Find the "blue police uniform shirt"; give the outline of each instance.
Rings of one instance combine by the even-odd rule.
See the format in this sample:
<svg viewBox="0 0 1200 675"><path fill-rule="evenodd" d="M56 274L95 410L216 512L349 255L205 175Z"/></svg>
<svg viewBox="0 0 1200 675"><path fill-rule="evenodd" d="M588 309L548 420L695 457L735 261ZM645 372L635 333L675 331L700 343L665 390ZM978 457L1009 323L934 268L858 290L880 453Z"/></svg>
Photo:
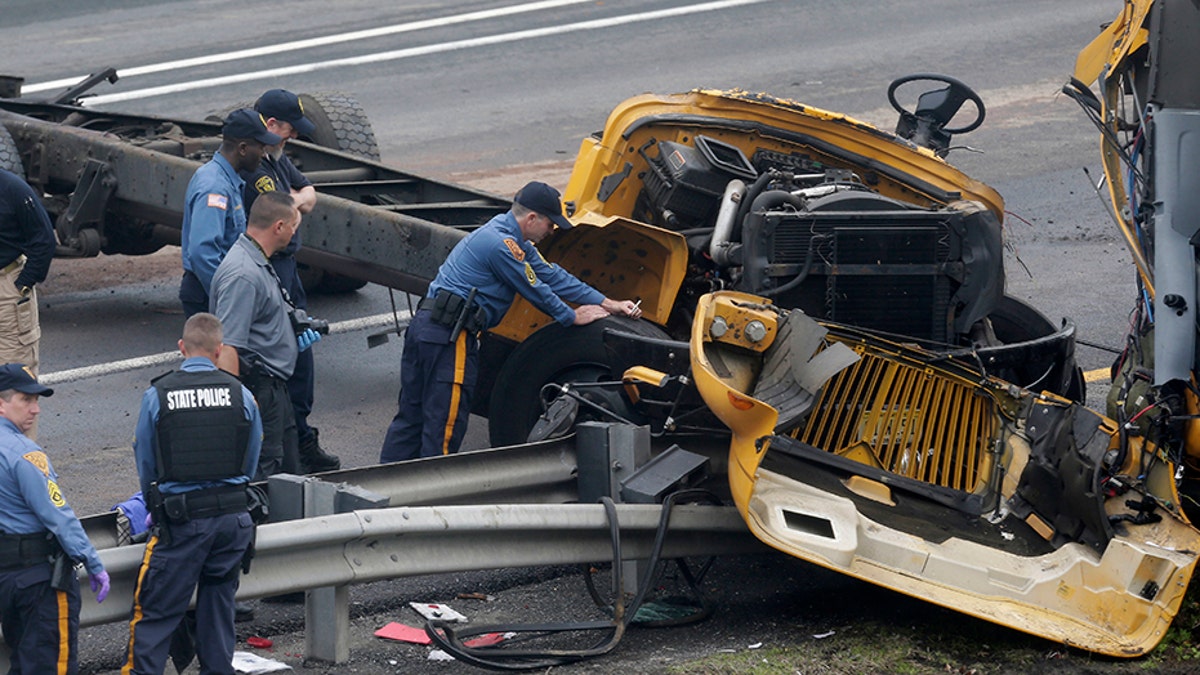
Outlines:
<svg viewBox="0 0 1200 675"><path fill-rule="evenodd" d="M88 538L74 511L67 503L57 483L58 477L47 456L38 445L23 434L11 420L0 417L0 529L9 534L34 534L48 530L55 535L63 549L72 560L83 561L89 574L95 574L105 570L97 552Z"/></svg>
<svg viewBox="0 0 1200 675"><path fill-rule="evenodd" d="M219 151L211 160L196 170L188 185L183 216L181 238L182 262L184 269L193 272L200 280L206 292L210 292L211 279L222 259L241 233L246 230L247 218L243 197L244 181Z"/></svg>
<svg viewBox="0 0 1200 675"><path fill-rule="evenodd" d="M56 248L56 240L52 224L39 198L30 186L20 176L0 168L0 267L5 267L22 255L26 255L25 265L15 281L17 287L32 286L45 280Z"/></svg>
<svg viewBox="0 0 1200 675"><path fill-rule="evenodd" d="M558 266L546 262L536 247L522 236L516 219L511 211L496 216L457 244L440 268L429 288L428 297L434 297L440 288L466 299L472 288L476 289L475 302L485 311L488 328L498 325L517 293L562 325L569 326L574 323L575 312L564 300L580 304L601 304L606 296Z"/></svg>
<svg viewBox="0 0 1200 675"><path fill-rule="evenodd" d="M158 475L157 464L157 424L160 412L159 395L152 385L144 392L133 444L136 462L142 493L147 494ZM257 469L262 442L262 420L252 394L243 385L242 392L244 413L250 424L248 445L242 475L216 481L194 482L178 482L166 481L159 484L159 491L163 494L174 494L226 484L248 484ZM180 369L186 372L213 371L217 368L207 357L189 357L183 363Z"/></svg>

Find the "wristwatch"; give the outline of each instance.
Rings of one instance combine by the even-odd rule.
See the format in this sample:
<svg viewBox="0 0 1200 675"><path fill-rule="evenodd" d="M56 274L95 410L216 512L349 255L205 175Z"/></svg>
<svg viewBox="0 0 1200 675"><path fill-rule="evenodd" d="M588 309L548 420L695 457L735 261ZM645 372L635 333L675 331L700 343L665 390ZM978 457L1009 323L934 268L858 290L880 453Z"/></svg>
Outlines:
<svg viewBox="0 0 1200 675"><path fill-rule="evenodd" d="M23 299L28 299L31 295L33 287L29 285L25 285L18 288L20 294Z"/></svg>

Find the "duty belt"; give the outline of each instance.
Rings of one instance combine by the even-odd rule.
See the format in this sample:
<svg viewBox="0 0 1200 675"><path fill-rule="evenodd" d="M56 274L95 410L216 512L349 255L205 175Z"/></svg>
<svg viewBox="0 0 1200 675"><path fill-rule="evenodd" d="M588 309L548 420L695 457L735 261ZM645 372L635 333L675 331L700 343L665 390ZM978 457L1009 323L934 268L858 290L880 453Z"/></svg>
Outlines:
<svg viewBox="0 0 1200 675"><path fill-rule="evenodd" d="M227 485L162 496L164 511L168 522L178 524L191 520L249 511L245 485Z"/></svg>
<svg viewBox="0 0 1200 675"><path fill-rule="evenodd" d="M58 541L47 532L30 534L10 534L0 533L0 568L8 569L29 567L38 564L48 562L50 557L61 551Z"/></svg>
<svg viewBox="0 0 1200 675"><path fill-rule="evenodd" d="M460 328L470 333L478 333L486 328L486 315L483 308L457 295L444 290L438 290L433 298L427 297L422 299L418 306L418 310L429 310L433 321L441 325L453 328Z"/></svg>

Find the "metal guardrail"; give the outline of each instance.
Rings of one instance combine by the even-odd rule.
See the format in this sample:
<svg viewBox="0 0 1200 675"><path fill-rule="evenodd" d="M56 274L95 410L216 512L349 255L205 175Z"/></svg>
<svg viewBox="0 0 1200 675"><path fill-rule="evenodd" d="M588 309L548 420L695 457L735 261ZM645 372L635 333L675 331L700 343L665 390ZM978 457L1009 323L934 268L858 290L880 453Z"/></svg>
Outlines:
<svg viewBox="0 0 1200 675"><path fill-rule="evenodd" d="M608 518L602 505L569 503L579 501L578 444L591 444L590 456L618 457L628 449L621 447L631 436L627 430L617 434L594 434L582 441L577 437L323 474L301 481L304 495L311 495L310 487L319 484L331 504L335 483L343 486L339 493L375 494L391 506L260 525L252 572L242 578L237 597L246 599L314 589L306 612L310 633L320 633L317 648L310 639L309 656L337 662L348 657L347 641L334 637L347 626L344 589L351 584L427 574L528 566L595 562L612 558ZM733 507L685 505L674 508L664 546L663 557L721 555L764 550ZM112 589L106 602L98 605L90 593L82 593L81 627L128 620L136 578L144 552L144 545L120 545L115 512L82 519L112 579ZM648 559L663 508L657 504L616 504L623 559L631 561ZM718 470L724 467L725 439L698 439L688 448L711 454ZM275 504L278 485L272 485L273 513L305 512L299 504ZM628 468L615 461L599 463L615 473ZM321 614L314 614L313 599L320 597ZM0 643L0 664L6 651ZM648 436L637 441L648 446Z"/></svg>
<svg viewBox="0 0 1200 675"><path fill-rule="evenodd" d="M237 596L243 600L309 589L436 573L602 561L612 556L605 510L598 504L513 504L389 508L262 525L258 530L257 552L250 574L243 576ZM734 507L678 506L673 512L663 557L726 554L762 550L762 544L751 536ZM145 546L129 545L100 551L113 583L109 598L101 605L85 592L80 620L81 627L128 620L136 578ZM661 512L660 505L617 505L624 558L631 560L648 558Z"/></svg>

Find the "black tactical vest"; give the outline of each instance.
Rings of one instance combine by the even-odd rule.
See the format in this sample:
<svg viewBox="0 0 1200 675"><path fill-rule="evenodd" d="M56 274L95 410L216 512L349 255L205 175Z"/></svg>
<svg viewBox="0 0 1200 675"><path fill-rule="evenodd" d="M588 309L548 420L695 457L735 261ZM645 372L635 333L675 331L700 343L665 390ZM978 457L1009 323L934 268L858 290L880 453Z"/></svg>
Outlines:
<svg viewBox="0 0 1200 675"><path fill-rule="evenodd" d="M220 370L187 372L174 371L151 381L159 396L159 418L157 426L158 454L158 481L194 482L232 478L243 474L250 423L245 417L241 383L234 377Z"/></svg>

